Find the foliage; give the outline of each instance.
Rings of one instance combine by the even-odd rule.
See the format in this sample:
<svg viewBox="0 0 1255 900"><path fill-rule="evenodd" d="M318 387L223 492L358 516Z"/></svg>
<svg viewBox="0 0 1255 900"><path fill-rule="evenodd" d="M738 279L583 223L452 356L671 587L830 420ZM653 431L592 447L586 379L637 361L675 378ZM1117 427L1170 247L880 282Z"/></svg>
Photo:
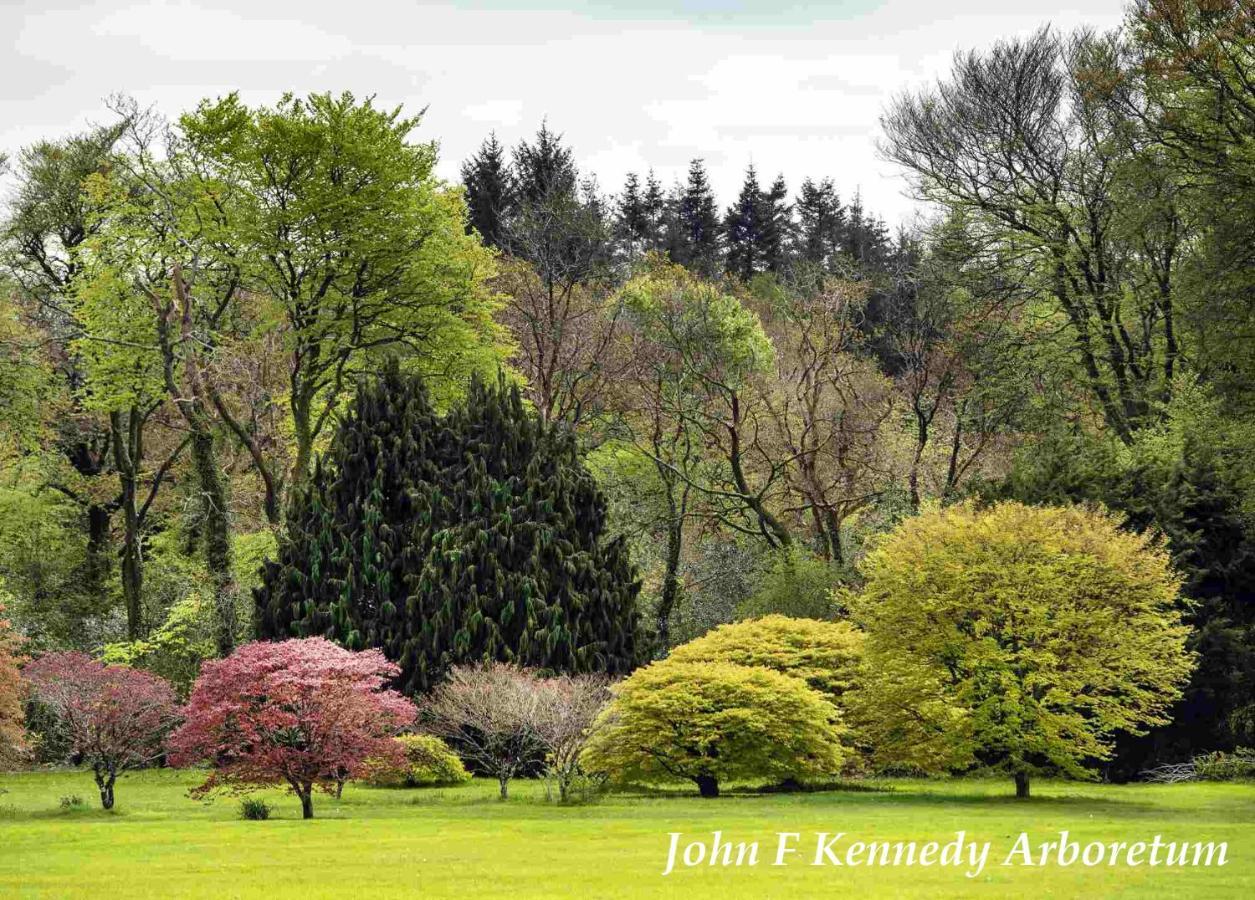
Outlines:
<svg viewBox="0 0 1255 900"><path fill-rule="evenodd" d="M113 809L115 781L123 772L152 764L162 756L165 737L178 718L173 690L165 680L148 672L100 663L79 652L48 653L28 664L22 672L39 704L54 716L58 728L62 731L73 756L92 769L104 810Z"/></svg>
<svg viewBox="0 0 1255 900"><path fill-rule="evenodd" d="M400 747L390 738L414 720L414 705L385 685L400 672L376 650L351 652L318 637L277 643L254 642L243 646L226 659L206 662L183 712L186 722L169 738L171 764L182 767L209 760L215 769L196 792L204 795L221 788L239 790L262 785L285 784L301 799L303 818L313 817L312 789L336 792L338 782L357 776L368 758L400 756Z"/></svg>
<svg viewBox="0 0 1255 900"><path fill-rule="evenodd" d="M557 787L559 802L567 802L579 795L587 796L596 785L589 782L589 776L582 769L580 757L602 722L600 715L610 699L610 681L603 675L564 675L541 680L536 686L541 697L537 719L533 728L535 736L545 752L546 762L545 774Z"/></svg>
<svg viewBox="0 0 1255 900"><path fill-rule="evenodd" d="M543 751L536 734L536 727L542 713L542 701L536 672L501 663L487 663L479 666L459 666L451 669L446 679L437 685L421 706L421 720L423 729L447 742L475 769L498 780L500 799L507 799L510 780L533 767L536 759Z"/></svg>
<svg viewBox="0 0 1255 900"><path fill-rule="evenodd" d="M402 746L403 756L399 759L368 759L365 765L366 770L365 779L370 785L383 786L416 787L430 785L452 785L469 781L472 777L456 754L438 737L422 734L404 734L393 739Z"/></svg>
<svg viewBox="0 0 1255 900"><path fill-rule="evenodd" d="M0 591L0 769L8 768L23 758L27 748L24 719L22 678L18 669L25 660L22 651L23 642L20 636L14 632L9 621L4 618L5 605Z"/></svg>
<svg viewBox="0 0 1255 900"><path fill-rule="evenodd" d="M580 461L570 433L527 412L516 388L473 381L467 399L441 417L434 411L422 382L391 364L376 380L363 384L339 429L326 465L320 463L308 489L294 498L291 526L276 563L268 563L257 599L262 635L323 634L352 647L379 647L401 666L403 690L422 693L437 683L451 665L496 659L558 671L625 672L635 665L646 649L634 604L639 586L622 540L607 540L604 498Z"/></svg>
<svg viewBox="0 0 1255 900"><path fill-rule="evenodd" d="M247 797L241 800L239 808L240 819L259 821L269 819L271 810L267 803L261 798Z"/></svg>
<svg viewBox="0 0 1255 900"><path fill-rule="evenodd" d="M720 783L735 779L762 779L832 775L839 770L847 752L841 743L840 713L801 680L766 669L719 663L695 663L664 660L638 670L614 688L614 701L603 714L604 723L583 754L582 763L591 772L605 772L622 781L693 781L704 798L718 796Z"/></svg>
<svg viewBox="0 0 1255 900"><path fill-rule="evenodd" d="M792 547L774 555L768 568L758 576L752 596L737 608L739 616L747 617L772 615L811 619L834 619L840 611L833 597L833 590L848 578L842 567L808 553L800 548Z"/></svg>
<svg viewBox="0 0 1255 900"><path fill-rule="evenodd" d="M1255 749L1240 747L1231 752L1218 751L1196 757L1193 761L1196 774L1199 779L1217 781L1255 780Z"/></svg>
<svg viewBox="0 0 1255 900"><path fill-rule="evenodd" d="M1111 756L1111 735L1162 723L1193 666L1178 601L1179 577L1171 570L1165 549L1151 538L1121 530L1118 518L1080 507L1034 508L1008 502L983 510L971 504L930 511L900 524L864 561L866 588L854 602L857 618L866 630L866 690L859 700L859 722L882 763L915 765L927 769L989 768L1015 777L1019 795L1027 795L1030 775L1054 770L1072 777L1092 777L1091 762Z"/></svg>
<svg viewBox="0 0 1255 900"><path fill-rule="evenodd" d="M740 666L767 668L800 679L838 705L841 698L858 684L864 638L862 633L847 622L827 622L773 614L759 618L720 626L701 637L674 649L668 659L678 663L727 663Z"/></svg>

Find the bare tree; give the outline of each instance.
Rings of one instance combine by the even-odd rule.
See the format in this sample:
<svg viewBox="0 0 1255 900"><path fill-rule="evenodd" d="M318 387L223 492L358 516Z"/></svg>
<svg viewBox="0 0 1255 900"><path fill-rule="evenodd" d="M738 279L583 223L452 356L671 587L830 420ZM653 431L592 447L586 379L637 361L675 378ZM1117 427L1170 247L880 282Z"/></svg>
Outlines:
<svg viewBox="0 0 1255 900"><path fill-rule="evenodd" d="M541 696L535 728L536 735L546 751L546 773L557 785L560 802L567 802L573 784L580 772L580 755L595 731L599 715L610 700L610 679L603 675L566 675L540 680L536 684Z"/></svg>

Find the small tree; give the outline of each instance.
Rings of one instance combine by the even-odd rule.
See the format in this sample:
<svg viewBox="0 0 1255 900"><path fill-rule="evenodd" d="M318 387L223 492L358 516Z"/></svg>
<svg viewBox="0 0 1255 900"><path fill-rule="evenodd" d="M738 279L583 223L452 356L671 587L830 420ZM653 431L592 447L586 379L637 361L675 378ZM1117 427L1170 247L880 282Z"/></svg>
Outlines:
<svg viewBox="0 0 1255 900"><path fill-rule="evenodd" d="M25 756L27 745L25 732L21 677L19 667L24 660L21 654L21 638L12 629L9 622L3 618L4 604L0 602L0 769L7 768L21 760Z"/></svg>
<svg viewBox="0 0 1255 900"><path fill-rule="evenodd" d="M164 738L177 719L178 712L174 693L169 683L154 674L121 666L105 665L80 652L49 653L28 664L23 673L35 698L53 718L71 755L92 768L104 810L113 809L115 780L123 771L144 767L162 756Z"/></svg>
<svg viewBox="0 0 1255 900"><path fill-rule="evenodd" d="M580 760L582 752L595 733L599 715L610 700L610 680L603 675L560 676L541 680L537 684L541 697L535 732L546 753L546 773L557 785L560 802L567 802L572 784L581 771Z"/></svg>
<svg viewBox="0 0 1255 900"><path fill-rule="evenodd" d="M863 563L868 583L854 607L866 630L867 689L857 701L860 722L882 761L931 769L990 768L1013 776L1018 797L1028 797L1031 774L1052 770L1074 777L1092 777L1090 763L1110 757L1110 735L1119 731L1138 733L1147 725L1161 723L1192 667L1178 601L1178 580L1161 545L1152 538L1123 531L1117 518L1083 507L1036 508L1006 503L983 510L969 504L931 511L901 523Z"/></svg>
<svg viewBox="0 0 1255 900"><path fill-rule="evenodd" d="M319 637L275 643L254 642L243 646L226 659L206 663L184 710L186 722L170 739L171 763L182 767L209 760L216 769L193 794L204 795L218 789L245 789L256 786L287 784L301 801L303 819L313 817L312 794L315 787L334 794L344 781L359 774L368 758L403 758L403 747L391 738L413 721L416 709L409 700L384 686L401 671L376 650L352 652Z"/></svg>
<svg viewBox="0 0 1255 900"><path fill-rule="evenodd" d="M688 663L665 660L640 669L613 689L615 697L581 760L592 771L608 772L624 780L693 780L703 797L718 797L720 782L728 779L812 776L837 773L847 752L840 742L840 715L836 708L801 680L769 670L721 663Z"/></svg>
<svg viewBox="0 0 1255 900"><path fill-rule="evenodd" d="M864 634L849 623L769 615L760 618L719 626L701 637L673 650L669 659L685 663L723 662L743 666L768 668L801 679L834 702L854 686L862 657Z"/></svg>
<svg viewBox="0 0 1255 900"><path fill-rule="evenodd" d="M542 698L538 678L532 671L501 663L494 663L481 666L455 667L422 706L422 720L425 730L444 739L478 770L498 779L502 801L508 798L508 782L516 775L535 764L543 749L537 733L537 725L541 719Z"/></svg>

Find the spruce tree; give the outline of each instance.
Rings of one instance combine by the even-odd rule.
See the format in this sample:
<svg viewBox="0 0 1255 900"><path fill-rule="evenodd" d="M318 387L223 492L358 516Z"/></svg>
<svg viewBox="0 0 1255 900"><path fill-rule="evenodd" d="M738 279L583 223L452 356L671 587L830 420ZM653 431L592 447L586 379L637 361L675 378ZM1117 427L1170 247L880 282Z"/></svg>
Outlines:
<svg viewBox="0 0 1255 900"><path fill-rule="evenodd" d="M702 159L694 159L690 165L687 181L678 197L675 219L676 233L669 247L674 261L704 275L711 276L718 270L720 250L720 227L714 194Z"/></svg>
<svg viewBox="0 0 1255 900"><path fill-rule="evenodd" d="M783 271L787 262L787 254L793 231L792 209L788 202L788 189L783 175L778 175L768 190L760 193L759 210L758 254L763 270L778 274Z"/></svg>
<svg viewBox="0 0 1255 900"><path fill-rule="evenodd" d="M563 146L561 136L549 130L546 123L542 123L532 144L522 140L514 151L513 164L513 173L520 203L531 206L537 206L576 197L578 184L578 175L571 149Z"/></svg>
<svg viewBox="0 0 1255 900"><path fill-rule="evenodd" d="M724 220L724 230L726 241L725 267L727 272L747 281L760 269L760 252L762 241L762 222L763 200L755 169L752 164L747 169L741 191L734 205L728 208Z"/></svg>
<svg viewBox="0 0 1255 900"><path fill-rule="evenodd" d="M511 213L514 203L514 188L502 145L498 142L494 133L485 140L476 154L462 165L461 175L466 191L468 214L468 227L477 230L486 245L500 246L505 222Z"/></svg>
<svg viewBox="0 0 1255 900"><path fill-rule="evenodd" d="M435 413L420 381L402 373L394 362L373 382L362 385L325 461L321 461L308 488L297 495L291 533L281 544L278 562L268 563L256 597L261 635L270 639L322 634L351 648L378 647L402 667L401 686L412 693L429 690L452 665L489 660L516 662L555 671L624 673L643 659L647 649L635 605L639 584L623 541L606 539L606 502L579 460L573 438L564 428L544 424L524 407L517 388L473 381L466 400L442 416Z"/></svg>
<svg viewBox="0 0 1255 900"><path fill-rule="evenodd" d="M796 251L802 260L820 269L831 270L833 266L833 258L841 247L845 221L845 212L841 205L832 179L824 179L818 184L808 177L802 183L796 206L798 217Z"/></svg>

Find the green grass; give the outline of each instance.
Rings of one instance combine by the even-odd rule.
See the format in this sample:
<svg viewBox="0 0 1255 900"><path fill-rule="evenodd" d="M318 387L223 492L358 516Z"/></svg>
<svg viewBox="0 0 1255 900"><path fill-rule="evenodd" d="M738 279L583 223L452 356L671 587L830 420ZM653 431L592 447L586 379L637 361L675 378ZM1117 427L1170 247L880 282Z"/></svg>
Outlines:
<svg viewBox="0 0 1255 900"><path fill-rule="evenodd" d="M101 812L90 775L79 771L0 776L0 897L142 898L146 897L447 898L597 898L675 896L688 900L779 897L1250 897L1255 883L1255 785L1110 786L1035 782L1033 800L1014 801L1004 781L884 781L883 789L780 795L731 794L709 802L686 792L613 795L596 805L564 807L546 803L541 785L519 781L508 803L495 800L495 785L479 781L454 789L386 790L349 785L342 800L316 796L314 821L301 821L296 799L276 791L263 794L273 810L270 821L242 821L235 797L204 803L185 796L196 774L156 770L120 779L116 811ZM998 864L1020 831L1045 841L1065 828L1080 840L1226 840L1229 864L1213 868L1003 867ZM953 868L838 868L809 866L815 831L844 831L864 840L952 840L956 830L993 843L989 865L977 880ZM760 840L763 857L755 868L691 868L661 877L671 831L708 836L716 828L735 840ZM812 847L782 869L769 866L777 831L806 833ZM87 802L81 809L61 809L59 798L75 793Z"/></svg>

